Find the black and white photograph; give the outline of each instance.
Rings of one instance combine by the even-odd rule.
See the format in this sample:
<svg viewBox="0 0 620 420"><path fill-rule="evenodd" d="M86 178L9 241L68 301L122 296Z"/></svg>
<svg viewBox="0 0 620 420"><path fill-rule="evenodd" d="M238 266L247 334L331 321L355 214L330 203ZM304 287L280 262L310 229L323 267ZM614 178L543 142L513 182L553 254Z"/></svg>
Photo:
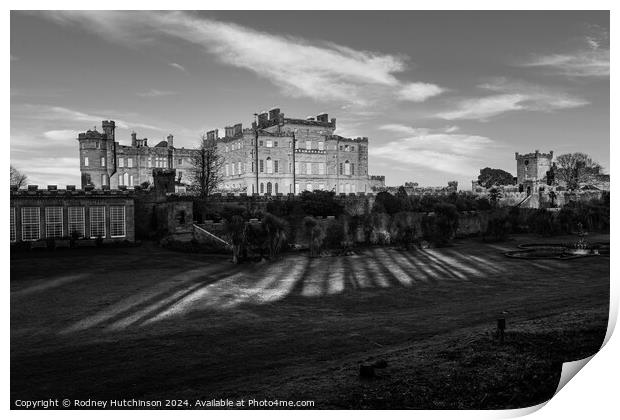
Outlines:
<svg viewBox="0 0 620 420"><path fill-rule="evenodd" d="M610 10L285 10L275 10L8 10L10 25L10 177L10 248L5 253L10 275L10 410L513 410L544 406L566 382L566 363L597 357L615 324L610 269Z"/></svg>

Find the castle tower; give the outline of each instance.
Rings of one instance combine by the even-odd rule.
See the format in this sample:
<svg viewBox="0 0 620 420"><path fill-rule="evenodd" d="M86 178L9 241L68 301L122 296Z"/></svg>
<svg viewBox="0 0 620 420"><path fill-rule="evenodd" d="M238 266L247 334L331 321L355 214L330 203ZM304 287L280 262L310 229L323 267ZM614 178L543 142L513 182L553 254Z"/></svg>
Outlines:
<svg viewBox="0 0 620 420"><path fill-rule="evenodd" d="M515 153L515 158L517 162L517 183L522 184L526 181L542 182L544 178L552 166L553 155L553 151L546 153L541 153L537 150L533 153L523 154Z"/></svg>
<svg viewBox="0 0 620 420"><path fill-rule="evenodd" d="M81 183L83 189L87 185L93 185L97 188L110 187L110 179L116 171L116 145L114 140L115 132L115 121L102 121L103 134L95 129L87 131L78 135L80 159Z"/></svg>

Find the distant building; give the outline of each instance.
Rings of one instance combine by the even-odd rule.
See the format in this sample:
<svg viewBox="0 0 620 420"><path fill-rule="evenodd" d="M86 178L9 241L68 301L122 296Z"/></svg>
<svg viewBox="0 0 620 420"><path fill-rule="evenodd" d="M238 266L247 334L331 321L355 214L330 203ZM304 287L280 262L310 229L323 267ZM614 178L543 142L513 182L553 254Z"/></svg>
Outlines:
<svg viewBox="0 0 620 420"><path fill-rule="evenodd" d="M244 129L240 123L225 128L225 136L220 138L216 129L207 133L208 139L217 140L220 153L224 158L224 173L223 184L220 189L229 192L240 192L264 194L297 193L302 191L325 190L343 193L371 192L374 185L384 183L384 177L368 177L368 137L348 138L335 135L336 118L329 119L325 113L303 119L285 117L277 107L267 112L260 113L252 127Z"/></svg>
<svg viewBox="0 0 620 420"><path fill-rule="evenodd" d="M134 198L128 191L108 190L93 190L91 186L86 190L76 190L74 186L69 186L64 191L52 186L45 190L40 190L35 186L30 186L26 189L12 189L10 197L10 242L34 242L47 239L78 238L101 238L104 242L125 241L135 241L134 220Z"/></svg>
<svg viewBox="0 0 620 420"><path fill-rule="evenodd" d="M102 133L95 129L78 134L81 178L81 184L83 188L87 185L91 185L97 188L107 187L115 189L121 186L133 187L146 182L153 183L152 168L173 168L177 170L177 179L182 183L186 178L187 171L191 168L190 157L193 149L174 148L173 135L169 135L166 141L161 141L154 146L148 146L146 138L138 139L136 133L132 133L130 146L118 144L115 137L115 121L102 121Z"/></svg>
<svg viewBox="0 0 620 420"><path fill-rule="evenodd" d="M553 155L553 151L546 153L541 153L537 150L533 153L523 154L515 153L515 158L517 162L517 185L521 191L526 191L528 195L539 188L539 184L542 185L546 182L547 173L552 167Z"/></svg>
<svg viewBox="0 0 620 420"><path fill-rule="evenodd" d="M224 137L219 137L218 129L207 132L207 139L217 142L219 152L224 159L222 170L223 181L218 189L223 192L267 193L272 194L319 190L329 190L340 193L372 192L374 188L385 185L385 176L368 176L368 137L347 138L335 134L336 118L328 119L328 114L322 114L304 119L286 118L276 107L270 111L259 114L252 128L243 128L241 123L225 128ZM115 139L115 121L102 121L102 132L90 130L78 135L82 186L91 185L97 188L126 186L131 188L144 182L153 183L152 168L176 169L177 179L177 191L184 191L183 183L188 180L193 149L175 148L172 135L154 146L147 146L147 139L140 139L132 132L131 146L121 145Z"/></svg>

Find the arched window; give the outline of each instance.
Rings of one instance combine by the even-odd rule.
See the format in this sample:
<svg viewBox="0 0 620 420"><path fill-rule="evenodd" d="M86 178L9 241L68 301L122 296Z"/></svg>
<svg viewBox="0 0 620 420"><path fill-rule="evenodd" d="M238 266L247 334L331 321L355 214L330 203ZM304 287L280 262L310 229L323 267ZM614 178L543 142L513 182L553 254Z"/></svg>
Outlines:
<svg viewBox="0 0 620 420"><path fill-rule="evenodd" d="M271 182L267 182L267 194L272 194L272 184Z"/></svg>
<svg viewBox="0 0 620 420"><path fill-rule="evenodd" d="M344 171L345 175L351 175L351 165L349 161L347 159L344 164Z"/></svg>
<svg viewBox="0 0 620 420"><path fill-rule="evenodd" d="M264 192L264 184L262 183L260 183L260 193L263 194Z"/></svg>
<svg viewBox="0 0 620 420"><path fill-rule="evenodd" d="M273 162L270 156L266 160L266 173L270 173L269 174L273 173Z"/></svg>

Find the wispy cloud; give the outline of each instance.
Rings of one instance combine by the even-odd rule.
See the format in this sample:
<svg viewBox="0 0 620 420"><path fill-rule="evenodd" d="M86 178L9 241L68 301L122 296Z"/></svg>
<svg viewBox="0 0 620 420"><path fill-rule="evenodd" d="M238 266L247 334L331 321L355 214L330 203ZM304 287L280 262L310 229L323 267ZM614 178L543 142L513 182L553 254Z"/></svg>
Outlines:
<svg viewBox="0 0 620 420"><path fill-rule="evenodd" d="M477 86L488 92L494 92L495 94L479 97L461 99L453 109L437 113L436 117L448 120L478 120L485 121L492 117L512 111L533 111L548 112L579 107L589 104L589 102L583 99L558 90L522 82L511 81L504 78L498 78Z"/></svg>
<svg viewBox="0 0 620 420"><path fill-rule="evenodd" d="M546 69L551 73L572 77L589 77L602 78L609 77L610 73L610 59L609 36L607 30L599 27L590 27L590 33L582 38L582 46L572 52L536 55L518 64L523 67L534 67Z"/></svg>
<svg viewBox="0 0 620 420"><path fill-rule="evenodd" d="M137 93L138 96L143 97L157 97L175 95L178 93L173 91L172 91L153 89L151 89L145 92L141 92Z"/></svg>
<svg viewBox="0 0 620 420"><path fill-rule="evenodd" d="M156 130L162 130L161 128L148 124L131 121L127 121L96 114L87 113L70 109L65 107L34 104L24 104L16 107L12 112L18 117L20 113L29 118L75 123L76 122L94 124L102 122L100 121L111 119L115 121L117 127L125 129L136 128L140 128ZM109 114L112 115L118 115L118 112Z"/></svg>
<svg viewBox="0 0 620 420"><path fill-rule="evenodd" d="M434 84L399 80L395 75L407 69L408 57L360 50L328 42L311 41L296 37L267 33L239 25L196 16L185 12L137 12L74 12L64 11L50 14L55 20L73 25L81 25L87 30L95 32L112 41L142 45L154 41L163 35L173 37L201 47L205 53L215 56L221 63L251 71L279 87L285 94L295 97L307 97L319 101L336 101L364 105L395 97L401 100L420 102L444 92L442 88Z"/></svg>
<svg viewBox="0 0 620 420"><path fill-rule="evenodd" d="M186 72L187 72L186 68L178 63L172 62L168 64L170 66L181 71Z"/></svg>
<svg viewBox="0 0 620 420"><path fill-rule="evenodd" d="M389 142L381 146L370 149L369 153L372 157L386 159L396 164L413 165L427 168L455 175L472 176L478 171L482 161L481 156L486 156L489 148L495 143L487 137L467 134L455 134L452 126L444 129L433 129L412 127L400 124L388 124L380 127L382 130L391 132L404 137Z"/></svg>
<svg viewBox="0 0 620 420"><path fill-rule="evenodd" d="M408 83L410 84L403 85L402 88L398 93L399 99L407 101L418 102L423 102L430 98L444 93L447 90L436 85L428 83Z"/></svg>
<svg viewBox="0 0 620 420"><path fill-rule="evenodd" d="M74 130L50 130L43 133L45 138L56 142L61 142L63 143L69 140L75 140L78 136L78 132Z"/></svg>

